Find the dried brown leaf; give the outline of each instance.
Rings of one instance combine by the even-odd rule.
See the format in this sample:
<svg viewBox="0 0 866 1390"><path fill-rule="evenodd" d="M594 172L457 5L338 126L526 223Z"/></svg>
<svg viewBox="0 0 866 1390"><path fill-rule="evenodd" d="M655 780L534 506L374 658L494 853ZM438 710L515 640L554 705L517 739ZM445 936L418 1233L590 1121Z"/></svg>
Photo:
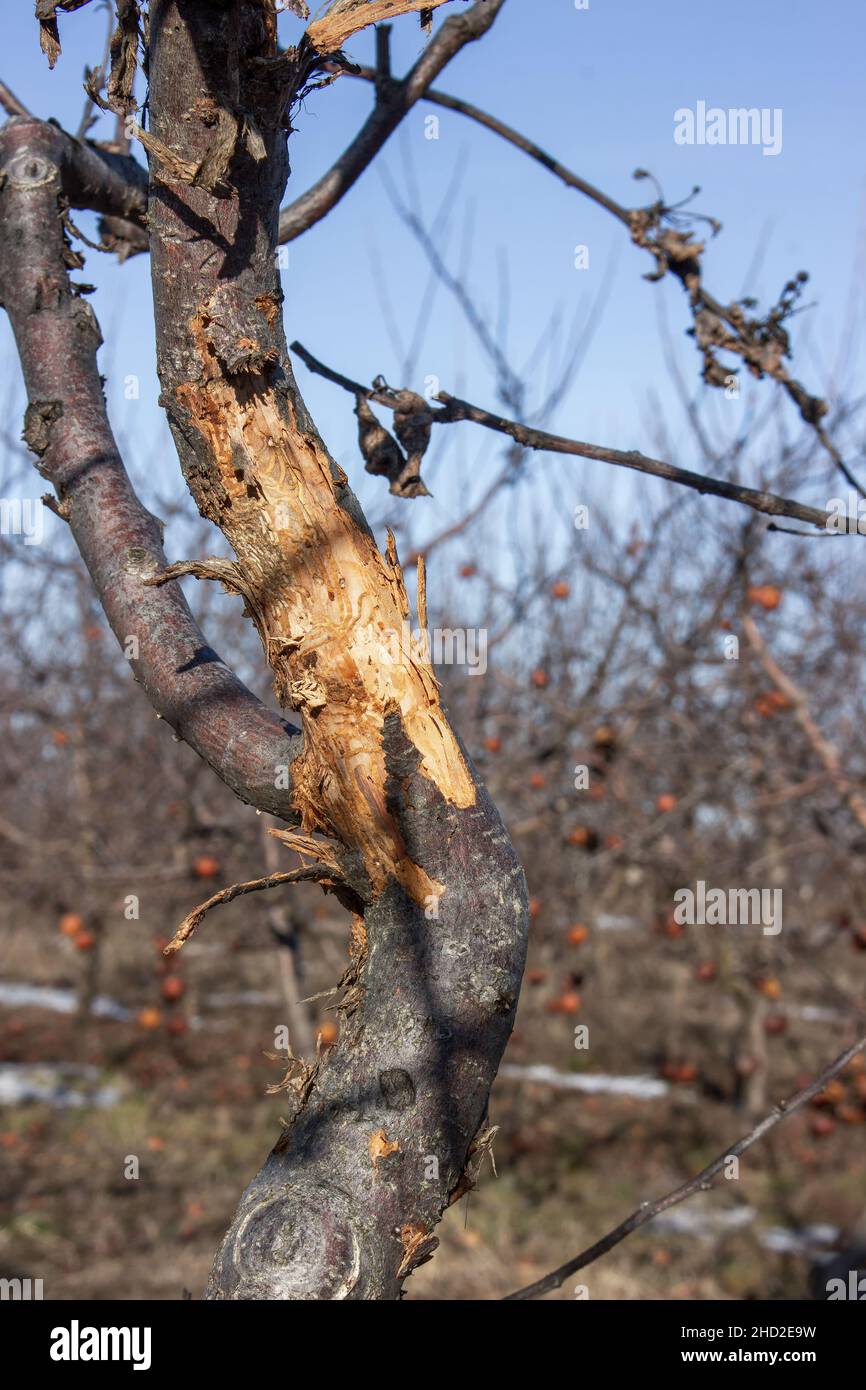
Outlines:
<svg viewBox="0 0 866 1390"><path fill-rule="evenodd" d="M35 13L40 25L40 45L48 60L49 68L53 69L61 52L57 19L57 10L71 13L87 4L91 0L36 0Z"/></svg>

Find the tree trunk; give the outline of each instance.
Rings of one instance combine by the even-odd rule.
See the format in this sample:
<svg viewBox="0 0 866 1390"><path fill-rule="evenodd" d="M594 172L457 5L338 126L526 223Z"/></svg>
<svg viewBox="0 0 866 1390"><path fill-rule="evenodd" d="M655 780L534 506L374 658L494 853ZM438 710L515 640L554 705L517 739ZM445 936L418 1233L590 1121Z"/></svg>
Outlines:
<svg viewBox="0 0 866 1390"><path fill-rule="evenodd" d="M451 1198L466 1189L470 1149L485 1124L488 1096L513 1020L524 960L527 918L524 880L508 837L441 707L437 682L425 657L400 641L410 610L393 543L382 558L343 473L328 455L297 390L287 352L276 258L278 212L287 174L285 110L320 61L307 46L277 57L274 12L269 0L157 0L151 6L148 51L151 127L144 139L151 165L149 224L161 392L186 478L201 513L221 527L238 558L171 568L214 578L241 595L261 636L280 703L298 712L304 747L292 764L292 803L304 832L319 832L322 857L335 857L347 882L341 898L355 913L341 1037L325 1061L297 1077L297 1114L244 1196L213 1265L209 1298L396 1298L409 1270L431 1253L433 1228ZM352 266L338 268L350 291Z"/></svg>

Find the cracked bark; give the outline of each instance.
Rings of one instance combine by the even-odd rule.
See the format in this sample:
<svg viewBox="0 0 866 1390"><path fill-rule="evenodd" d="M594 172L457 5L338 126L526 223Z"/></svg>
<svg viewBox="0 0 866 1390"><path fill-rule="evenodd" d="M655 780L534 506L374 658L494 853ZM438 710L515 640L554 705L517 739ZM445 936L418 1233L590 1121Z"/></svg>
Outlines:
<svg viewBox="0 0 866 1390"><path fill-rule="evenodd" d="M422 654L398 642L409 612L394 547L382 558L341 470L330 458L295 385L286 347L275 253L287 162L283 110L259 60L276 53L271 5L254 0L223 6L196 0L156 0L150 23L151 190L148 218L162 398L188 483L201 513L219 525L238 557L233 571L218 574L243 595L267 653L278 697L299 715L305 743L293 766L293 804L305 830L326 834L364 916L356 920L345 1022L338 1045L299 1089L297 1114L245 1194L215 1260L208 1297L394 1299L413 1265L430 1253L433 1227L461 1181L470 1147L485 1121L488 1096L513 1020L524 958L527 918L524 879L500 820L441 708L437 683ZM203 188L188 171L207 167L219 121L214 113L227 108L252 119L264 150L240 139L219 180Z"/></svg>

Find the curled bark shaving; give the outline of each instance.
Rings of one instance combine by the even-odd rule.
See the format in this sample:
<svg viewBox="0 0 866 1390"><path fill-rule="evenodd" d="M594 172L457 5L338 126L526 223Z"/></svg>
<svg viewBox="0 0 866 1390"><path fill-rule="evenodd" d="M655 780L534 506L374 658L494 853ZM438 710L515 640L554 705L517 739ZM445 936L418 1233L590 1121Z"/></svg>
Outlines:
<svg viewBox="0 0 866 1390"><path fill-rule="evenodd" d="M309 25L305 33L305 40L319 53L335 53L356 33L372 24L377 24L410 13L420 11L432 21L432 11L451 0L332 0L325 13Z"/></svg>
<svg viewBox="0 0 866 1390"><path fill-rule="evenodd" d="M109 108L122 116L136 109L137 104L132 93L138 62L139 31L141 20L139 0L116 0L117 27L112 35L110 47L110 69L107 90Z"/></svg>
<svg viewBox="0 0 866 1390"><path fill-rule="evenodd" d="M72 12L88 4L91 0L36 0L35 12L39 25L40 47L47 57L49 68L53 69L61 52L57 16L57 11Z"/></svg>

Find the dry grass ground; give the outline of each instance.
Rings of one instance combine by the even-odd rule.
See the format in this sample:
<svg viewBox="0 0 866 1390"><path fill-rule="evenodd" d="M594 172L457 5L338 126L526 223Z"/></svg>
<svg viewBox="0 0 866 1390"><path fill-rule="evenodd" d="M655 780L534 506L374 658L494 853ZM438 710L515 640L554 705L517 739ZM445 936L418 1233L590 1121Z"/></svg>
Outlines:
<svg viewBox="0 0 866 1390"><path fill-rule="evenodd" d="M84 1034L76 1017L29 1007L0 1015L0 1062L88 1064L96 1069L96 1084L118 1090L116 1104L57 1107L38 1101L5 1106L0 1123L0 1275L43 1278L46 1298L107 1299L197 1297L234 1204L279 1131L288 1100L265 1090L281 1074L262 1054L274 1046L273 1030L283 1019L275 952L262 922L241 930L215 919L182 967L187 993L173 1011L159 999L158 957L148 936L114 931L102 952L100 988L132 1009L129 1021L93 1020ZM476 1190L446 1215L439 1253L408 1282L409 1299L495 1299L540 1275L604 1233L642 1200L662 1193L696 1170L749 1125L739 1097L723 1094L727 1046L722 1005L706 1014L710 994L694 987L678 1022L680 1051L696 1058L698 1077L657 1100L579 1094L505 1077L497 1083L492 1105L498 1178L486 1165ZM837 1123L828 1135L815 1135L816 1109L796 1116L743 1162L740 1178L696 1199L687 1211L708 1221L747 1205L756 1213L742 1226L681 1233L661 1224L638 1234L580 1277L594 1299L798 1298L807 1290L808 1261L803 1256L774 1253L761 1243L770 1227L797 1229L820 1222L853 1232L864 1208L862 1073L852 1070L833 1106ZM573 1047L574 1018L546 1012L547 985L527 985L508 1059L515 1064L547 1063L563 1071L651 1072L664 1052L667 1023L661 995L633 994L635 1027L627 1034L628 1007L593 1000L592 941L587 944L581 1013L599 1038L590 1061ZM12 933L2 977L74 986L81 961L44 930ZM803 1025L795 1038L771 1039L768 1086L772 1099L792 1088L799 1073L831 1056L843 1040L830 1025ZM648 933L620 951L622 1000L643 949L652 959L687 948ZM334 982L340 939L326 922L327 955L311 950L310 992ZM143 1029L134 1016L141 1007L163 1011L159 1028ZM164 1026L171 1016L198 1023L175 1037ZM226 1004L220 996L253 991L258 1003ZM125 1177L131 1155L138 1158L138 1179ZM575 1278L556 1296L575 1298ZM618 1028L601 1026L613 1009Z"/></svg>

